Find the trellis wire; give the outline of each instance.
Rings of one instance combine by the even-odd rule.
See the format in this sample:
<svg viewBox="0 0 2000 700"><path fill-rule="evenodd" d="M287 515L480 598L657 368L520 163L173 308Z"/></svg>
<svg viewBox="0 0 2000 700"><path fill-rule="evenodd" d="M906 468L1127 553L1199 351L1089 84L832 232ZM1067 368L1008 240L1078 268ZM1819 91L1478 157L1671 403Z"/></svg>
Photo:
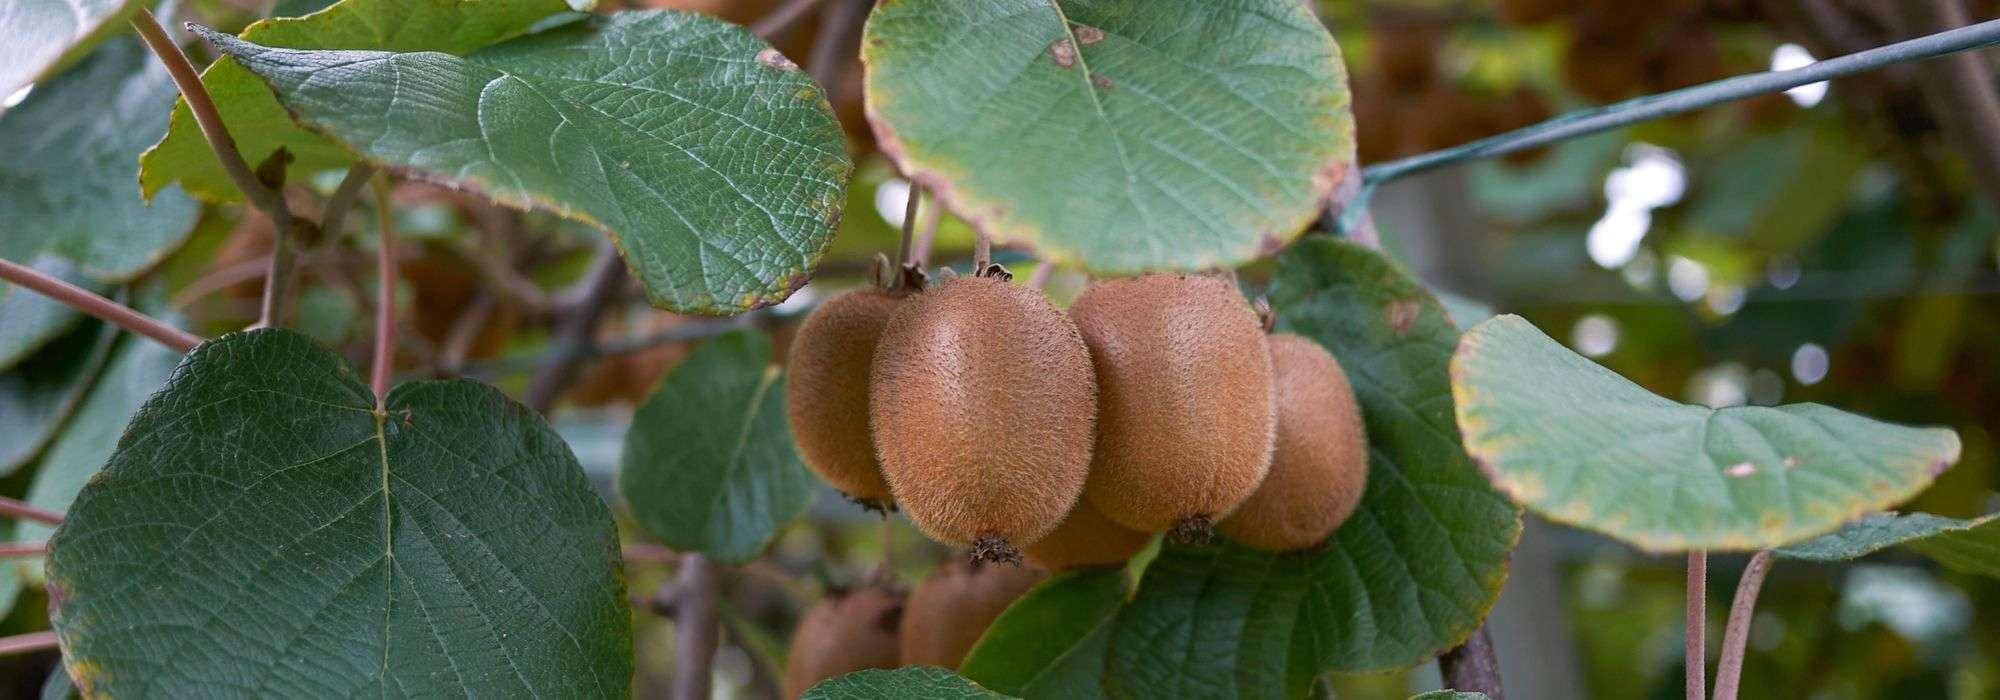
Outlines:
<svg viewBox="0 0 2000 700"><path fill-rule="evenodd" d="M1662 117L1674 116L1720 104L1856 74L1897 63L1921 60L2000 44L2000 20L1991 20L1821 61L1795 69L1748 74L1560 115L1544 122L1453 147L1378 164L1362 169L1362 188L1340 213L1338 231L1354 231L1377 187L1401 177L1465 161L1503 156Z"/></svg>

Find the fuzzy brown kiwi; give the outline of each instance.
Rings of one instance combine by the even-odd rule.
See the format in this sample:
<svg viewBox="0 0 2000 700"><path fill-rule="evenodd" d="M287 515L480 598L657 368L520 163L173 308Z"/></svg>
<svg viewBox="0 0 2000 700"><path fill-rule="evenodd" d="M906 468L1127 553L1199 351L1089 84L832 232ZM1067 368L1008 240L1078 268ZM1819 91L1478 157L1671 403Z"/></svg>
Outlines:
<svg viewBox="0 0 2000 700"><path fill-rule="evenodd" d="M792 635L787 659L786 692L788 697L798 698L810 687L824 680L860 670L898 667L899 632L907 600L905 593L895 588L879 584L865 588L830 591L802 617Z"/></svg>
<svg viewBox="0 0 2000 700"><path fill-rule="evenodd" d="M822 480L866 507L883 511L891 505L891 495L876 458L868 423L869 381L874 355L884 327L902 299L888 292L869 287L836 296L812 311L794 339L788 355L787 408L792 437L803 460Z"/></svg>
<svg viewBox="0 0 2000 700"><path fill-rule="evenodd" d="M1231 281L1216 275L1154 274L1140 277L1092 282L1069 309L1090 348L1099 383L1099 438L1085 493L1093 506L1115 522L1145 532L1166 532L1178 542L1206 540L1210 526L1255 491L1268 469L1274 436L1271 362L1261 321Z"/></svg>
<svg viewBox="0 0 2000 700"><path fill-rule="evenodd" d="M1152 535L1127 528L1112 521L1091 505L1088 499L1082 499L1053 531L1035 543L1023 548L1029 561L1051 570L1064 570L1080 568L1121 566L1146 546Z"/></svg>
<svg viewBox="0 0 2000 700"><path fill-rule="evenodd" d="M1045 570L1014 564L986 563L954 558L938 566L911 594L901 624L899 642L901 663L906 666L932 665L956 669L984 633L1007 607L1048 576Z"/></svg>
<svg viewBox="0 0 2000 700"><path fill-rule="evenodd" d="M952 545L972 547L977 560L1018 560L1018 547L1035 541L1052 529L1080 496L1090 463L1098 401L1090 356L1075 325L1036 291L995 276L951 277L902 303L886 327L875 354L870 390L870 413L876 451L897 504L928 537Z"/></svg>
<svg viewBox="0 0 2000 700"><path fill-rule="evenodd" d="M1366 435L1356 398L1340 364L1328 351L1309 339L1289 334L1275 334L1268 339L1276 383L1277 426L1276 443L1269 474L1255 493L1217 527L1223 535L1252 547L1275 552L1299 550L1318 546L1353 513L1363 493L1368 468Z"/></svg>

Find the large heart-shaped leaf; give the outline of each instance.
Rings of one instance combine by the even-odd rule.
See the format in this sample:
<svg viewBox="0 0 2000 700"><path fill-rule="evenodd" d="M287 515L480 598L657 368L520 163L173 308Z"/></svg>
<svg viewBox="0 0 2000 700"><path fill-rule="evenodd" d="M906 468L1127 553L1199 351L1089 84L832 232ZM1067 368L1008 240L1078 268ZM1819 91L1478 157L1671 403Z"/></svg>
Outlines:
<svg viewBox="0 0 2000 700"><path fill-rule="evenodd" d="M995 700L1009 697L988 690L948 670L933 666L919 666L887 670L881 669L860 671L824 681L810 688L801 696L801 700Z"/></svg>
<svg viewBox="0 0 2000 700"><path fill-rule="evenodd" d="M1130 589L1124 568L1098 568L1060 574L1032 589L994 621L959 668L962 675L994 691L1027 698L1101 698L1107 656L1115 618Z"/></svg>
<svg viewBox="0 0 2000 700"><path fill-rule="evenodd" d="M467 381L410 383L391 391L384 414L339 357L294 332L271 330L229 335L196 348L138 412L103 471L84 488L51 542L48 569L55 625L72 678L93 696L415 696L458 695L602 697L628 694L632 664L617 537L611 518L567 448L537 415L486 386Z"/></svg>
<svg viewBox="0 0 2000 700"><path fill-rule="evenodd" d="M298 49L361 49L395 51L435 51L462 55L528 30L536 22L568 9L587 10L587 1L573 8L562 0L345 0L307 17L281 17L254 22L238 36L261 45ZM339 145L294 123L267 86L230 57L222 56L203 71L202 80L240 151L253 163L259 163L282 146L292 156L290 179L297 181L317 171L347 167L355 157ZM148 196L174 182L198 197L213 201L240 201L243 197L216 160L184 100L176 100L166 136L141 157L141 185Z"/></svg>
<svg viewBox="0 0 2000 700"><path fill-rule="evenodd" d="M546 208L600 226L612 235L655 305L679 311L733 312L776 303L802 285L837 224L851 163L826 99L803 71L741 27L700 15L676 12L627 12L573 23L459 57L444 54L371 51L303 51L265 47L209 31L203 35L273 87L280 101L296 118L378 164L480 191L509 206Z"/></svg>
<svg viewBox="0 0 2000 700"><path fill-rule="evenodd" d="M35 457L58 432L71 412L85 395L103 363L116 332L107 325L93 321L66 334L17 366L0 372L0 437L0 475L8 474Z"/></svg>
<svg viewBox="0 0 2000 700"><path fill-rule="evenodd" d="M95 38L106 35L132 7L130 0L0 0L0 96L8 95L42 77L88 47Z"/></svg>
<svg viewBox="0 0 2000 700"><path fill-rule="evenodd" d="M1031 244L1046 258L1111 272L1232 266L1274 251L1310 223L1353 159L1352 123L1344 68L1335 42L1306 6L1294 0L987 0L901 0L881 3L869 21L863 44L869 117L884 150L909 174L932 188L954 211L997 239Z"/></svg>
<svg viewBox="0 0 2000 700"><path fill-rule="evenodd" d="M1714 409L1667 400L1564 348L1520 317L1508 315L1488 320L1467 333L1451 365L1458 418L1468 450L1478 458L1495 484L1531 509L1551 519L1594 530L1651 551L1695 549L1746 550L1777 546L1825 533L1862 514L1886 508L1917 493L1959 457L1960 443L1954 431L1895 426L1814 404Z"/></svg>
<svg viewBox="0 0 2000 700"><path fill-rule="evenodd" d="M196 201L176 189L160 193L148 206L134 180L134 164L140 152L161 136L175 92L168 76L136 38L125 37L107 43L78 66L39 86L19 105L0 114L0 225L0 258L31 265L44 253L73 261L87 277L107 282L125 281L146 270L187 239L200 213Z"/></svg>
<svg viewBox="0 0 2000 700"><path fill-rule="evenodd" d="M1835 532L1774 550L1779 556L1816 561L1841 561L1855 559L1892 546L1903 545L1927 555L1953 569L2000 579L2000 514L1968 520L1941 517L1925 513L1902 514L1874 514L1848 524Z"/></svg>
<svg viewBox="0 0 2000 700"><path fill-rule="evenodd" d="M758 331L734 331L703 344L675 369L635 412L625 440L618 479L620 492L631 505L633 516L646 531L675 550L704 553L727 563L751 560L808 507L816 485L791 443L780 369L771 363L772 343Z"/></svg>
<svg viewBox="0 0 2000 700"><path fill-rule="evenodd" d="M0 370L12 367L76 326L85 317L80 312L48 296L0 281ZM107 291L109 287L87 279L70 261L53 256L42 256L32 266L37 271L100 294Z"/></svg>

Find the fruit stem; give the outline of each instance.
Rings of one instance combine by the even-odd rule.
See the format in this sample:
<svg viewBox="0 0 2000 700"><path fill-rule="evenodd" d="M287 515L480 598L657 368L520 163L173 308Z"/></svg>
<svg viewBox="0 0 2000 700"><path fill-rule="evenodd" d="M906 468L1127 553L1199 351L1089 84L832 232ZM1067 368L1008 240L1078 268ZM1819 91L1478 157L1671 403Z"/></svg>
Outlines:
<svg viewBox="0 0 2000 700"><path fill-rule="evenodd" d="M1185 545L1192 544L1207 544L1211 541L1213 532L1213 523L1210 517L1204 514L1197 514L1185 517L1176 522L1168 532L1167 537L1172 543Z"/></svg>
<svg viewBox="0 0 2000 700"><path fill-rule="evenodd" d="M1684 658L1685 662L1685 697L1689 700L1705 700L1705 640L1706 550L1690 550L1687 555L1687 567Z"/></svg>
<svg viewBox="0 0 2000 700"><path fill-rule="evenodd" d="M1714 700L1736 700L1747 641L1757 599L1764 579L1773 563L1771 550L1762 550L1752 557L1739 581L1727 622L1724 639L1715 679Z"/></svg>
<svg viewBox="0 0 2000 700"><path fill-rule="evenodd" d="M988 535L981 537L974 541L969 559L974 563L988 562L993 563L1007 563L1018 564L1023 559L1020 551L1005 539L1000 537Z"/></svg>
<svg viewBox="0 0 2000 700"><path fill-rule="evenodd" d="M911 180L908 185L905 210L900 229L900 244L890 273L889 290L905 289L905 268L910 265L913 238L921 195L921 186Z"/></svg>
<svg viewBox="0 0 2000 700"><path fill-rule="evenodd" d="M988 236L982 231L975 230L975 236L973 276L978 277L985 276L986 271L991 264L991 245Z"/></svg>

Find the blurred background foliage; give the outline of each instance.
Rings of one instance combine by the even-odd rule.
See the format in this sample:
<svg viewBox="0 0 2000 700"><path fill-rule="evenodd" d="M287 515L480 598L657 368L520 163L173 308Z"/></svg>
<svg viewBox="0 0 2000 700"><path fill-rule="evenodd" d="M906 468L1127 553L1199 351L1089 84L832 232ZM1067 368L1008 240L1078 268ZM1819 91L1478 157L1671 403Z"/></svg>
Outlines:
<svg viewBox="0 0 2000 700"><path fill-rule="evenodd" d="M1978 159L2000 157L1954 141L1945 123L1964 116L1924 95L1920 75L1937 63L1904 66L1578 140L1500 161L1457 166L1397 182L1376 195L1373 214L1386 246L1465 317L1491 310L1521 314L1573 348L1661 395L1714 406L1813 401L1892 421L1952 426L1964 438L1964 459L1907 508L1960 518L2000 510L2000 349L1999 182L1982 181ZM1361 158L1367 164L1462 143L1582 107L1857 50L1920 33L1895 21L1897 0L1323 0L1317 5L1352 66ZM1890 551L1849 568L1782 561L1768 580L1751 636L1743 695L1758 698L2000 697L2000 582L1945 571L1923 559ZM399 228L416 250L404 257L402 373L412 378L465 373L518 393L545 349L562 288L582 275L599 233L545 214L518 214L436 186L404 183L394 193ZM1585 533L1531 521L1491 625L1513 697L1680 698L1682 559L1651 557ZM867 281L876 254L894 250L908 187L876 152L861 114L859 65L849 65L829 89L859 163L841 228L813 283L784 305L734 321L680 317L649 309L635 286L602 337L612 353L593 360L553 420L607 491L631 408L687 350L674 334L726 323L766 327L783 348L794 323L816 300ZM887 526L828 490L759 564L725 574L724 647L717 660L719 694L773 695L787 631L823 587L861 583L886 555L909 583L951 554L896 518ZM161 268L171 306L205 335L235 330L255 318L270 230L236 208L209 208L191 241ZM361 214L305 246L296 317L304 330L360 361L367 354L372 237ZM674 663L671 621L638 611L639 688L666 688ZM1328 678L1326 689L1341 697L1397 697L1438 686L1432 665L1402 673ZM255 0L189 0L191 18L232 32L273 10ZM918 217L940 219L932 263L963 263L971 248L971 229L926 201ZM699 10L748 24L777 0L636 0L643 6ZM1718 556L1709 571L1714 646L1742 559ZM52 655L0 658L12 695L37 691ZM29 585L0 634L45 629L45 597ZM670 563L640 560L628 567L628 588L642 600L672 577ZM336 172L289 193L313 217L339 178ZM816 22L807 20L773 42L795 58L812 53ZM1082 286L1081 274L1056 270L1047 289L1060 305ZM22 494L27 471L0 480L0 493ZM282 13L311 12L324 2L285 0ZM1994 17L1992 1L1967 6L1974 20ZM1269 270L1260 264L1242 273L1254 288Z"/></svg>

